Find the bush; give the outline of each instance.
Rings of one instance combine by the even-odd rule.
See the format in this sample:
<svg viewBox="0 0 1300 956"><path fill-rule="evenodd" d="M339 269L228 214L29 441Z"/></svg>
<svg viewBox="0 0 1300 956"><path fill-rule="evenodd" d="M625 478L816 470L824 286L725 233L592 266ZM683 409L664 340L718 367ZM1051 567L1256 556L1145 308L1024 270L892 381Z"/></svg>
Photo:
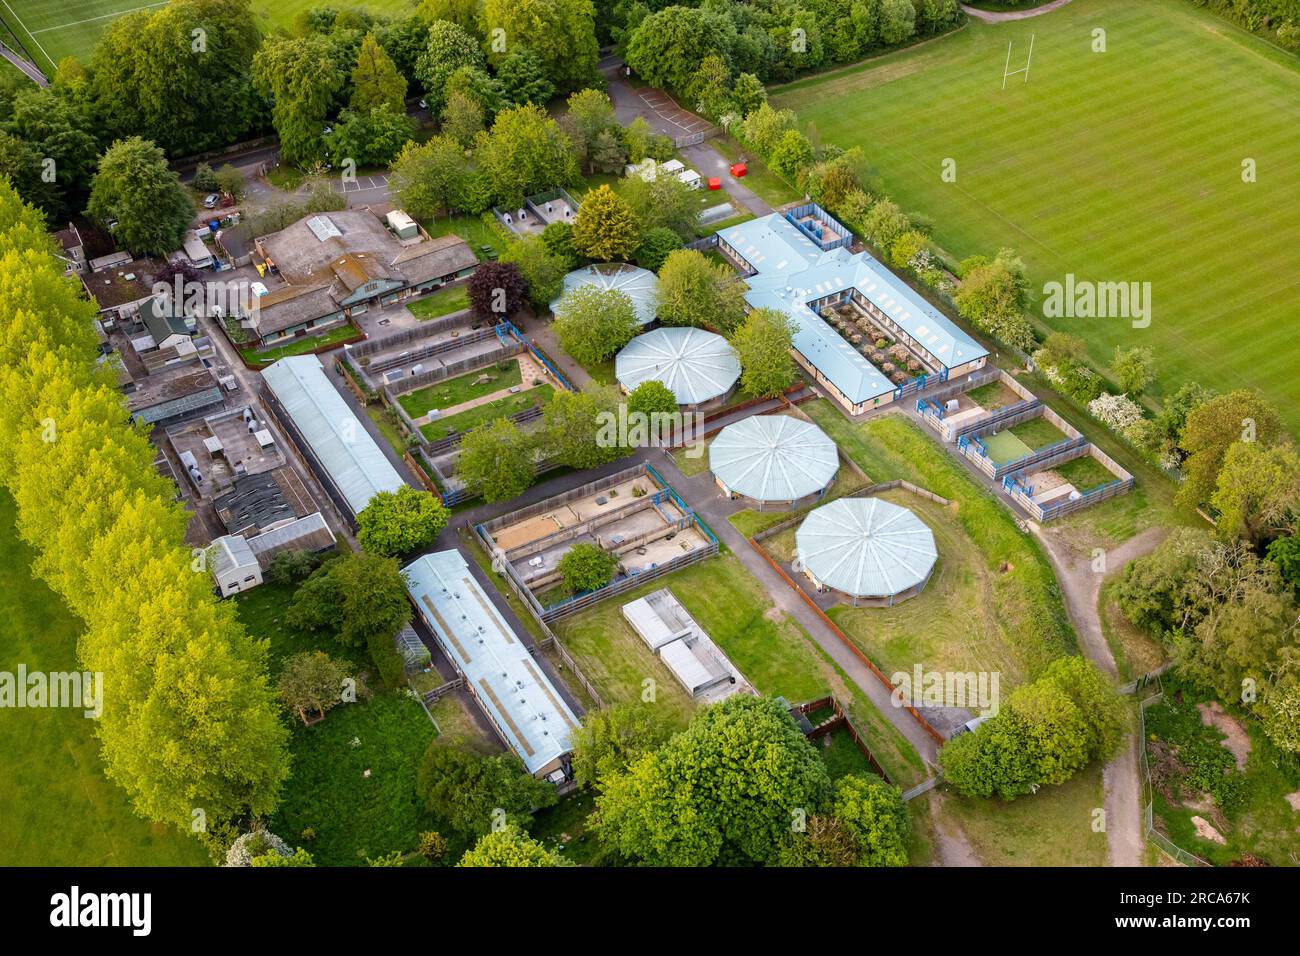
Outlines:
<svg viewBox="0 0 1300 956"><path fill-rule="evenodd" d="M1105 393L1087 403L1087 407L1089 414L1116 432L1123 434L1134 425L1143 420L1143 409L1125 394L1115 395Z"/></svg>
<svg viewBox="0 0 1300 956"><path fill-rule="evenodd" d="M266 582L274 584L297 584L309 577L321 563L322 555L304 550L291 550L282 552L274 556L268 566L264 577Z"/></svg>
<svg viewBox="0 0 1300 956"><path fill-rule="evenodd" d="M617 559L597 545L588 543L580 543L571 548L560 560L558 568L566 587L571 591L577 593L598 590L606 585L611 581L618 566Z"/></svg>

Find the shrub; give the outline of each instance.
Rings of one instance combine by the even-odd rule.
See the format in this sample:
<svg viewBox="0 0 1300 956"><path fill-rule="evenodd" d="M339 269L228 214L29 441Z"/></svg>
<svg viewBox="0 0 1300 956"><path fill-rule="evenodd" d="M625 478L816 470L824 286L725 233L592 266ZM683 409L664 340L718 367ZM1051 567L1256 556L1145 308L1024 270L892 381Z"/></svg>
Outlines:
<svg viewBox="0 0 1300 956"><path fill-rule="evenodd" d="M589 543L580 543L571 548L560 560L558 569L567 588L575 593L598 590L608 584L613 577L618 565L617 559L597 545Z"/></svg>
<svg viewBox="0 0 1300 956"><path fill-rule="evenodd" d="M1143 419L1143 409L1125 394L1115 395L1105 393L1090 401L1087 406L1089 414L1116 432L1123 434L1131 427Z"/></svg>

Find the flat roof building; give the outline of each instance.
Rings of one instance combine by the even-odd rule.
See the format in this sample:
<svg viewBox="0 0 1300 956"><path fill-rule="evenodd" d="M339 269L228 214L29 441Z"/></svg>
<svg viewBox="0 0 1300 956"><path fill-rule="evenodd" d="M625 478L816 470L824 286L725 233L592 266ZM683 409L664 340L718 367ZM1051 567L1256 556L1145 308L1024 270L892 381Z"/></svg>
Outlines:
<svg viewBox="0 0 1300 956"><path fill-rule="evenodd" d="M889 403L901 394L899 381L891 380L890 373L868 357L873 347L869 340L860 350L819 315L823 308L851 305L874 325L878 325L917 359L922 374L946 379L973 371L986 364L988 351L867 252L853 254L849 249L853 238L847 229L813 203L782 213L776 213L717 232L719 248L746 276L749 289L744 299L751 308L772 308L787 313L796 325L793 343L797 359L852 413Z"/></svg>
<svg viewBox="0 0 1300 956"><path fill-rule="evenodd" d="M785 508L790 510L824 495L840 467L835 443L816 425L788 415L750 416L724 427L709 445L709 465L717 484L730 496L749 500L760 510Z"/></svg>
<svg viewBox="0 0 1300 956"><path fill-rule="evenodd" d="M863 498L840 498L812 511L796 531L796 570L802 570L820 590L834 590L848 597L854 606L861 604L890 606L922 592L938 557L932 531L909 509L877 498Z"/></svg>
<svg viewBox="0 0 1300 956"><path fill-rule="evenodd" d="M689 409L720 403L734 390L742 369L736 351L722 336L693 327L664 327L637 336L616 355L615 375L623 390L629 393L644 381L658 380L672 391L679 405Z"/></svg>
<svg viewBox="0 0 1300 956"><path fill-rule="evenodd" d="M424 555L405 568L409 594L423 620L433 632L444 652L463 675L468 688L505 741L533 775L559 783L568 776L567 760L578 719L529 651L497 611L474 578L460 551L450 550Z"/></svg>
<svg viewBox="0 0 1300 956"><path fill-rule="evenodd" d="M394 492L406 484L326 375L319 359L314 355L284 357L262 371L271 406L276 409L285 428L305 452L322 478L326 488L345 511L355 517L377 492Z"/></svg>
<svg viewBox="0 0 1300 956"><path fill-rule="evenodd" d="M705 703L714 703L738 692L753 693L752 688L732 663L675 597L668 588L661 588L622 606L622 615L661 660L692 698Z"/></svg>

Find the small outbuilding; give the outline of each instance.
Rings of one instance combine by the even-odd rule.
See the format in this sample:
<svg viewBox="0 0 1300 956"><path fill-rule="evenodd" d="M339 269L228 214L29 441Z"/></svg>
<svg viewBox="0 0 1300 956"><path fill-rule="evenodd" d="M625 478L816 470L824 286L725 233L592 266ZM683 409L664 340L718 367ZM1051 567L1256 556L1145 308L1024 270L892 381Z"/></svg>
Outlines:
<svg viewBox="0 0 1300 956"><path fill-rule="evenodd" d="M672 391L679 405L685 410L696 410L715 406L725 401L734 390L742 369L736 351L722 336L692 327L665 327L637 336L617 354L615 365L616 377L622 389L628 394L644 381L658 380Z"/></svg>
<svg viewBox="0 0 1300 956"><path fill-rule="evenodd" d="M820 591L834 591L844 596L852 606L891 606L921 593L929 579L938 558L933 533L911 510L879 498L840 498L811 512L796 531L795 569L803 572Z"/></svg>
<svg viewBox="0 0 1300 956"><path fill-rule="evenodd" d="M750 416L724 427L709 445L709 465L716 482L729 497L742 499L758 510L794 510L823 497L834 479L839 467L838 452L835 443L816 425L788 415Z"/></svg>
<svg viewBox="0 0 1300 956"><path fill-rule="evenodd" d="M239 535L224 535L212 541L212 572L219 593L223 598L261 585L263 580L261 568L247 540Z"/></svg>

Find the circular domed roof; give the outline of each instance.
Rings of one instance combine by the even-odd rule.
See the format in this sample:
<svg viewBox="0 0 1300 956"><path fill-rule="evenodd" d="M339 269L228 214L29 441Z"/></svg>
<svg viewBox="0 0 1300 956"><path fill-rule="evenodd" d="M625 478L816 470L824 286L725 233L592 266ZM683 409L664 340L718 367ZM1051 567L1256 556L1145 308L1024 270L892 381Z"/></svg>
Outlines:
<svg viewBox="0 0 1300 956"><path fill-rule="evenodd" d="M741 369L736 352L722 336L692 327L665 327L637 336L617 354L614 371L620 384L629 392L646 380L658 380L671 390L679 404L694 405L722 395L729 391L739 378Z"/></svg>
<svg viewBox="0 0 1300 956"><path fill-rule="evenodd" d="M839 467L835 443L817 425L786 415L750 416L723 428L709 446L709 462L712 473L731 491L759 501L791 501L820 492L831 483Z"/></svg>
<svg viewBox="0 0 1300 956"><path fill-rule="evenodd" d="M796 533L797 552L804 568L822 584L856 597L883 597L903 592L927 579L938 556L932 531L910 509L876 498L843 498L811 511Z"/></svg>
<svg viewBox="0 0 1300 956"><path fill-rule="evenodd" d="M561 296L551 303L551 310L557 317L562 314L565 298L570 291L585 286L595 286L601 289L612 289L625 293L631 300L638 323L643 326L653 321L656 315L657 303L658 278L654 273L636 266L619 263L590 265L570 272L565 276Z"/></svg>

